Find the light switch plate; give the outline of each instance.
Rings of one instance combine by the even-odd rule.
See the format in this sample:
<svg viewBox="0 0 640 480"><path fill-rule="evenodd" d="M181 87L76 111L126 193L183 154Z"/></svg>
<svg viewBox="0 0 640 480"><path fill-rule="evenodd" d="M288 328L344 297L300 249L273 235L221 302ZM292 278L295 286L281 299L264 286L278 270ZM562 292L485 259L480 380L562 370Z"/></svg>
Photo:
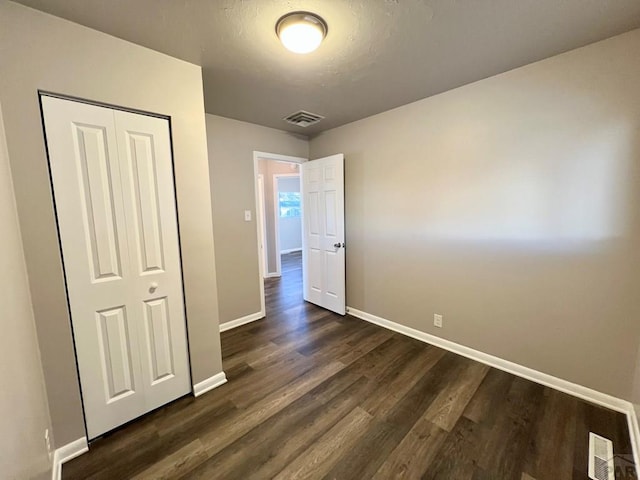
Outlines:
<svg viewBox="0 0 640 480"><path fill-rule="evenodd" d="M252 214L251 216L251 210L245 210L244 213L244 220L247 222L251 221Z"/></svg>

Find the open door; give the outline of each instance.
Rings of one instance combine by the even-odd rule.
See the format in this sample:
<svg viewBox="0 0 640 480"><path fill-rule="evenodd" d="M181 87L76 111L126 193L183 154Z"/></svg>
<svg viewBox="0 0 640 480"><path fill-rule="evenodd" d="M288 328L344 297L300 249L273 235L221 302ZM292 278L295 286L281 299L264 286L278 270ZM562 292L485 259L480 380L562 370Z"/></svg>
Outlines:
<svg viewBox="0 0 640 480"><path fill-rule="evenodd" d="M303 287L305 300L342 315L346 314L345 273L344 177L344 154L338 154L301 164L301 178L303 229Z"/></svg>

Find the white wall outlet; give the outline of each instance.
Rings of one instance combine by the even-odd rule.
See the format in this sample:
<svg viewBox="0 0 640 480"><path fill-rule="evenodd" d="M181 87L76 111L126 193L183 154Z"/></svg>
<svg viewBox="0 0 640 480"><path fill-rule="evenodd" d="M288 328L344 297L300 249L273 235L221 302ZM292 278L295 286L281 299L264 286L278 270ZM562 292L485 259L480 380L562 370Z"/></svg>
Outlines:
<svg viewBox="0 0 640 480"><path fill-rule="evenodd" d="M51 459L52 455L50 438L48 429L45 429L44 438L47 451L50 461Z"/></svg>
<svg viewBox="0 0 640 480"><path fill-rule="evenodd" d="M245 210L244 213L244 219L246 222L250 222L252 217L251 212L251 210Z"/></svg>
<svg viewBox="0 0 640 480"><path fill-rule="evenodd" d="M439 314L434 314L434 326L439 327L437 328L442 328L443 324L443 316Z"/></svg>

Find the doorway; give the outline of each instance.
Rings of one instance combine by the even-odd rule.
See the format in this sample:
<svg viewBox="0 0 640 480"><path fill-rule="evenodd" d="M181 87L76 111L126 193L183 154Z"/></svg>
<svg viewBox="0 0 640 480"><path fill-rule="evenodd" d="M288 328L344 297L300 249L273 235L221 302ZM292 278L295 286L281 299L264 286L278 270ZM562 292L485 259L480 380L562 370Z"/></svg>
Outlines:
<svg viewBox="0 0 640 480"><path fill-rule="evenodd" d="M256 212L265 211L263 222L258 221L257 236L259 259L259 282L261 293L261 315L266 317L265 283L271 276L278 277L282 275L282 254L290 254L281 251L275 226L291 212L299 212L301 218L302 250L300 272L302 280L302 291L304 300L343 315L346 311L345 252L344 177L344 154L336 154L308 162L307 159L254 151L254 190L256 197ZM277 199L268 199L268 183L271 178L279 185L278 175L285 177L299 176L299 192L286 192L282 186ZM270 217L274 219L273 235L264 234L260 226L270 223ZM278 164L289 169L288 173L268 171ZM269 251L273 252L272 258L265 258ZM261 188L265 196L257 194ZM269 208L273 208L273 214L269 214Z"/></svg>
<svg viewBox="0 0 640 480"><path fill-rule="evenodd" d="M274 225L275 249L276 271L282 275L282 269L283 259L288 259L290 264L292 259L301 258L302 246L302 211L299 169L297 165L289 164L295 166L291 169L297 173L273 174Z"/></svg>
<svg viewBox="0 0 640 480"><path fill-rule="evenodd" d="M283 275L295 271L301 273L302 269L301 251L302 233L301 219L302 207L300 200L300 165L308 159L263 152L254 152L254 170L256 201L258 249L259 253L261 298L262 304L262 314L266 316L265 295L265 285L282 284L287 283L287 290L295 289L295 284L301 285L301 281L295 280L289 275ZM296 287L301 291L301 286Z"/></svg>

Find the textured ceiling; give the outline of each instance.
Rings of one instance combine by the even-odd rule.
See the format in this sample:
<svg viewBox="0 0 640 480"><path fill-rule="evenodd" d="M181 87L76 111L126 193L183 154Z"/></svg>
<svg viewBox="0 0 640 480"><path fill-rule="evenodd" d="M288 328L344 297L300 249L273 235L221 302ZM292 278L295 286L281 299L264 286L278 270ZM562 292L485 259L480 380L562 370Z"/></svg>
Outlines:
<svg viewBox="0 0 640 480"><path fill-rule="evenodd" d="M20 0L18 2L199 65L203 67L206 112L309 135L362 118L633 29L640 27L640 0L230 0ZM286 51L275 36L275 21L286 12L309 9L327 20L329 28L327 39L316 52L303 57ZM287 124L281 118L300 109L326 116L326 120L305 129Z"/></svg>

